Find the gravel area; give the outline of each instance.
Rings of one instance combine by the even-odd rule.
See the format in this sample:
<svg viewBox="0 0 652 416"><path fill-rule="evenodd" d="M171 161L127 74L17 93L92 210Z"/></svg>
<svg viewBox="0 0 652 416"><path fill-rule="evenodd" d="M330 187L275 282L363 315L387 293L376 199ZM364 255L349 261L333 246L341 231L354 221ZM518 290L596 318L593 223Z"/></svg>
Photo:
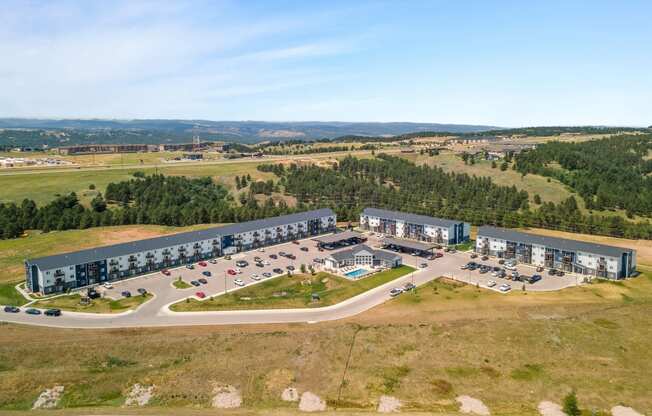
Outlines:
<svg viewBox="0 0 652 416"><path fill-rule="evenodd" d="M563 411L561 405L553 402L547 401L541 401L538 406L538 411L541 416L567 416Z"/></svg>
<svg viewBox="0 0 652 416"><path fill-rule="evenodd" d="M289 402L295 402L299 401L299 394L297 389L293 387L287 387L289 388L284 389L281 395L281 399L284 401Z"/></svg>
<svg viewBox="0 0 652 416"><path fill-rule="evenodd" d="M402 405L401 401L398 398L390 396L384 395L379 398L379 401L377 411L380 413L386 413L399 412Z"/></svg>
<svg viewBox="0 0 652 416"><path fill-rule="evenodd" d="M632 408L624 406L619 405L612 408L611 411L612 416L644 416L643 414L638 412Z"/></svg>
<svg viewBox="0 0 652 416"><path fill-rule="evenodd" d="M456 397L456 401L461 404L459 409L461 413L474 414L485 416L489 416L490 412L487 406L480 400L466 395Z"/></svg>
<svg viewBox="0 0 652 416"><path fill-rule="evenodd" d="M50 409L56 407L64 391L64 386L60 385L56 385L51 389L47 389L41 393L37 399L34 403L32 409Z"/></svg>
<svg viewBox="0 0 652 416"><path fill-rule="evenodd" d="M213 390L214 396L212 400L212 407L215 408L227 409L228 408L236 408L240 407L242 403L242 399L240 393L234 386L230 385L217 385Z"/></svg>
<svg viewBox="0 0 652 416"><path fill-rule="evenodd" d="M147 386L142 385L137 383L138 384L133 385L128 394L125 401L125 406L143 406L147 405L153 396L154 387L153 385Z"/></svg>
<svg viewBox="0 0 652 416"><path fill-rule="evenodd" d="M299 405L299 409L304 412L309 412L326 411L326 403L318 396L312 393L313 392L305 391L301 396Z"/></svg>

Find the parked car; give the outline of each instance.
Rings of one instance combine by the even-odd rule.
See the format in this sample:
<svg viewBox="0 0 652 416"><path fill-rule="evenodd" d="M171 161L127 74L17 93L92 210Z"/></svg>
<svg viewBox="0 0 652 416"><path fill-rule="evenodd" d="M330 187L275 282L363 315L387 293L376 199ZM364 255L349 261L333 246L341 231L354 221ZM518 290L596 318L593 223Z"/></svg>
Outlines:
<svg viewBox="0 0 652 416"><path fill-rule="evenodd" d="M474 259L478 257L478 254L474 253L473 252L470 256L471 259Z"/></svg>
<svg viewBox="0 0 652 416"><path fill-rule="evenodd" d="M395 297L403 293L403 289L396 287L394 288L392 288L389 293L391 297Z"/></svg>
<svg viewBox="0 0 652 416"><path fill-rule="evenodd" d="M296 245L300 244L299 241L295 240L292 241L293 244L298 244Z"/></svg>
<svg viewBox="0 0 652 416"><path fill-rule="evenodd" d="M498 277L499 273L499 271L494 271L490 274L493 275L491 276Z"/></svg>
<svg viewBox="0 0 652 416"><path fill-rule="evenodd" d="M270 254L269 257L273 259L277 259L279 257L275 254Z"/></svg>
<svg viewBox="0 0 652 416"><path fill-rule="evenodd" d="M315 258L314 257L313 262L318 263L323 263L323 259L319 258Z"/></svg>
<svg viewBox="0 0 652 416"><path fill-rule="evenodd" d="M223 258L226 260L231 260L231 256L229 255L227 255Z"/></svg>
<svg viewBox="0 0 652 416"><path fill-rule="evenodd" d="M483 265L483 266L480 267L479 273L484 274L488 272L489 272L490 268L487 268L489 267Z"/></svg>
<svg viewBox="0 0 652 416"><path fill-rule="evenodd" d="M463 270L467 270L469 267L469 265L467 264L465 264L459 267L461 268L459 269Z"/></svg>
<svg viewBox="0 0 652 416"><path fill-rule="evenodd" d="M498 262L499 265L503 265L505 264L505 260L503 259L499 259Z"/></svg>
<svg viewBox="0 0 652 416"><path fill-rule="evenodd" d="M94 288L89 288L87 291L87 296L88 298L93 299L100 298L101 296L99 292Z"/></svg>
<svg viewBox="0 0 652 416"><path fill-rule="evenodd" d="M288 254L282 251L278 253L279 256L284 257Z"/></svg>
<svg viewBox="0 0 652 416"><path fill-rule="evenodd" d="M234 279L234 284L241 287L245 285L244 281L242 279L236 278L238 279Z"/></svg>
<svg viewBox="0 0 652 416"><path fill-rule="evenodd" d="M190 282L191 284L192 285L196 287L200 286L200 283L198 281L194 280Z"/></svg>
<svg viewBox="0 0 652 416"><path fill-rule="evenodd" d="M406 291L407 291L415 289L416 287L413 283L409 282L405 284L403 288L405 292Z"/></svg>
<svg viewBox="0 0 652 416"><path fill-rule="evenodd" d="M41 313L42 312L38 309L33 308L29 308L25 310L25 313L31 315L40 315Z"/></svg>
<svg viewBox="0 0 652 416"><path fill-rule="evenodd" d="M126 298L130 298L131 296L131 292L129 291L123 291L122 290L121 295Z"/></svg>
<svg viewBox="0 0 652 416"><path fill-rule="evenodd" d="M552 276L556 275L557 272L556 269L552 268L554 269L549 269L548 274Z"/></svg>
<svg viewBox="0 0 652 416"><path fill-rule="evenodd" d="M286 256L287 258L292 260L296 260L296 256L292 254L287 254Z"/></svg>
<svg viewBox="0 0 652 416"><path fill-rule="evenodd" d="M112 284L108 282L105 282L102 286L106 289L108 289L109 290L114 288Z"/></svg>
<svg viewBox="0 0 652 416"><path fill-rule="evenodd" d="M262 277L269 278L273 275L272 274L268 272L264 272L262 275L264 276Z"/></svg>
<svg viewBox="0 0 652 416"><path fill-rule="evenodd" d="M486 255L483 255L481 258L481 260L486 261L490 258Z"/></svg>
<svg viewBox="0 0 652 416"><path fill-rule="evenodd" d="M443 257L443 254L439 252L438 252L434 254L435 258L439 258Z"/></svg>
<svg viewBox="0 0 652 416"><path fill-rule="evenodd" d="M209 271L203 271L202 274L207 277L211 277L212 275L213 274Z"/></svg>
<svg viewBox="0 0 652 416"><path fill-rule="evenodd" d="M4 312L11 313L19 313L21 309L15 306L5 306L4 308Z"/></svg>
<svg viewBox="0 0 652 416"><path fill-rule="evenodd" d="M231 269L228 269L227 272L229 275L235 275L237 274L235 270Z"/></svg>
<svg viewBox="0 0 652 416"><path fill-rule="evenodd" d="M536 282L541 280L542 278L542 276L538 274L533 274L528 280L529 283L532 284L536 283Z"/></svg>
<svg viewBox="0 0 652 416"><path fill-rule="evenodd" d="M49 309L44 312L45 317L46 316L57 317L61 315L61 311L60 309L52 308L54 309Z"/></svg>
<svg viewBox="0 0 652 416"><path fill-rule="evenodd" d="M277 274L281 274L285 272L281 269L279 268L275 268L274 267L273 272Z"/></svg>
<svg viewBox="0 0 652 416"><path fill-rule="evenodd" d="M420 266L420 268L424 268L428 267L428 264L426 263L421 263Z"/></svg>
<svg viewBox="0 0 652 416"><path fill-rule="evenodd" d="M269 265L272 263L268 260L264 260L262 263L265 265Z"/></svg>
<svg viewBox="0 0 652 416"><path fill-rule="evenodd" d="M164 275L169 276L171 275L171 272L167 269L164 269L160 272Z"/></svg>
<svg viewBox="0 0 652 416"><path fill-rule="evenodd" d="M235 273L237 274L241 274L242 272L243 271L239 268L235 268Z"/></svg>
<svg viewBox="0 0 652 416"><path fill-rule="evenodd" d="M557 276L560 276L561 277L565 275L565 272L564 272L560 270L557 271Z"/></svg>
<svg viewBox="0 0 652 416"><path fill-rule="evenodd" d="M517 270L516 269L515 265L511 264L507 264L507 263L504 265L505 269L515 271L513 270Z"/></svg>
<svg viewBox="0 0 652 416"><path fill-rule="evenodd" d="M500 286L499 289L502 292L507 292L511 290L511 286L508 284L504 284Z"/></svg>
<svg viewBox="0 0 652 416"><path fill-rule="evenodd" d="M198 281L198 282L202 284L206 284L208 283L207 279L203 278L199 278Z"/></svg>
<svg viewBox="0 0 652 416"><path fill-rule="evenodd" d="M291 265L289 265L285 268L290 271L296 270L295 269L295 267Z"/></svg>
<svg viewBox="0 0 652 416"><path fill-rule="evenodd" d="M211 259L210 258L209 263L213 264L217 264L217 260L215 259Z"/></svg>
<svg viewBox="0 0 652 416"><path fill-rule="evenodd" d="M264 264L262 262L258 262L254 264L258 267L262 267L260 268L264 267Z"/></svg>
<svg viewBox="0 0 652 416"><path fill-rule="evenodd" d="M537 272L540 273L544 271L544 268L540 266L539 265L536 269Z"/></svg>
<svg viewBox="0 0 652 416"><path fill-rule="evenodd" d="M501 268L497 266L496 266L492 268L493 271L498 272L502 269Z"/></svg>
<svg viewBox="0 0 652 416"><path fill-rule="evenodd" d="M309 248L307 247L301 247L300 250L306 252L310 251L309 250Z"/></svg>
<svg viewBox="0 0 652 416"><path fill-rule="evenodd" d="M496 282L492 280L490 280L489 282L488 280L487 287L491 287L489 288L496 286Z"/></svg>
<svg viewBox="0 0 652 416"><path fill-rule="evenodd" d="M147 290L144 288L138 288L137 291L139 294L143 295L147 294Z"/></svg>
<svg viewBox="0 0 652 416"><path fill-rule="evenodd" d="M251 279L255 281L259 281L260 280L260 276L257 274L252 274L251 277Z"/></svg>
<svg viewBox="0 0 652 416"><path fill-rule="evenodd" d="M206 294L204 292L200 291L196 292L195 294L198 298L202 299L206 297Z"/></svg>
<svg viewBox="0 0 652 416"><path fill-rule="evenodd" d="M254 258L254 262L262 262L262 258L258 256L255 256Z"/></svg>
<svg viewBox="0 0 652 416"><path fill-rule="evenodd" d="M188 269L194 269L194 265L190 264L187 264L186 267Z"/></svg>
<svg viewBox="0 0 652 416"><path fill-rule="evenodd" d="M261 247L261 248L258 249L259 252L265 252L265 249Z"/></svg>
<svg viewBox="0 0 652 416"><path fill-rule="evenodd" d="M239 260L234 264L238 267L247 267L249 263L247 261L243 260Z"/></svg>
<svg viewBox="0 0 652 416"><path fill-rule="evenodd" d="M207 265L208 264L204 261L200 261L198 264L200 265L198 266L206 267Z"/></svg>
<svg viewBox="0 0 652 416"><path fill-rule="evenodd" d="M506 276L506 272L505 270L501 270L498 275L497 277L501 278L505 278Z"/></svg>

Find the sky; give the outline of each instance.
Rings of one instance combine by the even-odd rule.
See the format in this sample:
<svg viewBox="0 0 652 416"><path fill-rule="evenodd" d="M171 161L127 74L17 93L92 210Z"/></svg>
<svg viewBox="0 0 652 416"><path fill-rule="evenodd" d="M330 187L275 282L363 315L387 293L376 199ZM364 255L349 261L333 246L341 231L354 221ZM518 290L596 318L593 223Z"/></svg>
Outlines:
<svg viewBox="0 0 652 416"><path fill-rule="evenodd" d="M152 118L291 121L400 121L475 124L509 127L543 125L606 125L643 126L652 125L652 1L451 1L259 1L251 0L229 1L24 1L4 0L0 9L0 117L77 118Z"/></svg>

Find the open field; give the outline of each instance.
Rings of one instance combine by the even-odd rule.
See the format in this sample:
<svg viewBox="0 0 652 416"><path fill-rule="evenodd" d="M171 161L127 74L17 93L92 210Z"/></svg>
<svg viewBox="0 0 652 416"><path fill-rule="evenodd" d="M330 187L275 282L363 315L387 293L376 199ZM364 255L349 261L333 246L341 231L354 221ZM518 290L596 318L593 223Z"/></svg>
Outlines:
<svg viewBox="0 0 652 416"><path fill-rule="evenodd" d="M254 414L295 414L297 405L280 401L280 392L287 386L308 390L327 400L330 409L353 411L373 411L380 395L389 394L404 402L403 411L426 411L449 415L457 409L454 397L463 393L483 400L494 414L535 415L539 400L559 401L570 389L576 389L581 408L604 410L622 402L648 415L652 408L648 387L652 379L652 366L648 353L651 326L652 280L648 275L620 283L597 283L556 293L512 293L507 295L439 281L420 288L416 294L405 294L379 307L348 320L321 324L112 330L60 330L4 324L0 336L0 354L3 364L0 382L0 409L26 410L43 389L60 383L66 387L60 407L78 407L88 415L88 406L98 406L93 412L112 413L111 408L122 404L128 387L137 382L157 385L150 412L176 414L208 414L213 383L230 383L241 391L245 410Z"/></svg>
<svg viewBox="0 0 652 416"><path fill-rule="evenodd" d="M131 297L127 298L122 298L115 300L104 298L93 299L88 305L80 305L81 296L78 294L62 296L38 301L29 306L42 309L57 308L66 311L93 313L119 313L134 309L152 298L153 295L149 294L144 295L135 294Z"/></svg>
<svg viewBox="0 0 652 416"><path fill-rule="evenodd" d="M403 154L400 156L419 164L427 164L430 166L438 166L447 172L464 173L471 175L491 177L496 184L507 186L514 186L518 189L528 191L530 198L530 203L533 203L533 196L538 193L543 201L558 203L572 195L568 188L552 178L549 183L546 177L530 174L525 177L510 168L505 171L501 171L498 167L492 169L490 161L478 161L473 165L466 165L461 158L457 154L450 152L443 152L439 155L435 156L419 155L418 153L408 154ZM578 202L583 208L583 201L578 197ZM498 166L502 163L499 160Z"/></svg>
<svg viewBox="0 0 652 416"><path fill-rule="evenodd" d="M352 281L329 273L321 272L317 273L313 276L298 274L290 276L281 276L239 290L235 293L223 295L214 298L201 301L190 299L172 305L170 309L177 312L219 310L320 307L333 305L416 270L406 265L394 269L390 269L356 281ZM311 294L317 294L321 297L319 301L311 301Z"/></svg>

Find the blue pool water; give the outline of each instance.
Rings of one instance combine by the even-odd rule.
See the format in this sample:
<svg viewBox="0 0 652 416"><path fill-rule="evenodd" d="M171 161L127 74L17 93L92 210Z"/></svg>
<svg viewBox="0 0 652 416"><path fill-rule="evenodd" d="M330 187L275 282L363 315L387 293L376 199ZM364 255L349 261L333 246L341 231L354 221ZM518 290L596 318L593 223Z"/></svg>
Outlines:
<svg viewBox="0 0 652 416"><path fill-rule="evenodd" d="M345 276L355 279L360 277L368 273L367 270L363 269L358 269L350 271L346 273L345 272Z"/></svg>

